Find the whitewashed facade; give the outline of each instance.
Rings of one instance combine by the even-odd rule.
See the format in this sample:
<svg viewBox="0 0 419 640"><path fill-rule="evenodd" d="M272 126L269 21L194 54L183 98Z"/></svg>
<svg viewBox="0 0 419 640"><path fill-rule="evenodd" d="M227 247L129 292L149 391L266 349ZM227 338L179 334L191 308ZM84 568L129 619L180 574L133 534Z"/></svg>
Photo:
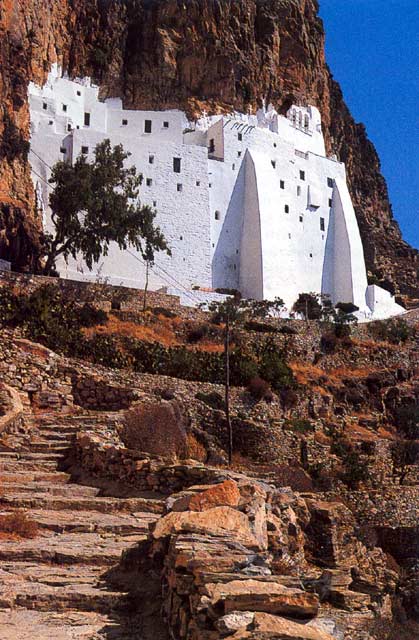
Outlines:
<svg viewBox="0 0 419 640"><path fill-rule="evenodd" d="M48 206L50 170L57 159L73 161L81 152L91 158L96 144L108 137L113 145L121 143L131 154L129 160L144 177L140 200L158 210L156 220L168 241L173 255L157 254L150 280L151 287L180 292L185 302L194 304L217 288L239 289L244 296L257 299L282 297L290 310L299 293L310 291L329 294L334 302L352 302L360 308L360 318L385 317L404 311L389 294L376 286L368 286L361 238L347 186L344 165L326 156L319 111L314 107L291 107L286 117L278 115L271 105L254 115L203 116L197 123L190 123L181 111L144 111L124 110L120 99L99 102L97 89L88 80L74 81L62 77L58 68L53 68L45 87L29 86L31 118L31 162L39 207L43 209L47 229L50 224ZM133 251L122 252L113 246L110 252L91 273L80 259L58 265L63 277L93 280L100 278L115 284L143 287L146 270L140 256Z"/></svg>

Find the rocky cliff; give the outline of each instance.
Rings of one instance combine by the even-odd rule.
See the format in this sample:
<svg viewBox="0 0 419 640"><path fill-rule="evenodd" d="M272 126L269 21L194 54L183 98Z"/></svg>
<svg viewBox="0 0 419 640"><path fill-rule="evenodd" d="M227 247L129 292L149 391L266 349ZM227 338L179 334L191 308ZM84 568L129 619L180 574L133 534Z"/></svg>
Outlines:
<svg viewBox="0 0 419 640"><path fill-rule="evenodd" d="M329 153L337 154L346 165L371 276L408 295L418 296L418 253L402 240L399 228L393 217L377 154L362 125L355 123L345 104L338 84L334 81L325 61L323 25L317 14L317 0L244 0L240 2L225 0L96 0L86 3L81 0L21 0L17 2L6 0L0 10L0 96L2 105L0 131L2 135L0 146L0 256L13 259L17 266L34 266L40 223L33 212L33 193L29 178L28 151L29 120L26 90L29 80L42 81L55 60L73 75L91 74L101 85L103 97L123 96L125 108L184 108L191 114L199 112L204 106L210 111L255 108L262 95L285 111L292 102L312 102L321 109Z"/></svg>

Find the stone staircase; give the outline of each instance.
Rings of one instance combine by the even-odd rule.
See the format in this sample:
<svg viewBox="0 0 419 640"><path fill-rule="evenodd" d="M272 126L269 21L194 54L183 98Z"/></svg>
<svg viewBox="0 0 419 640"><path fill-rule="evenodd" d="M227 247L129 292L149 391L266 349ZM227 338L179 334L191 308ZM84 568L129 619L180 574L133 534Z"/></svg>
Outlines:
<svg viewBox="0 0 419 640"><path fill-rule="evenodd" d="M24 510L28 517L38 525L38 535L32 539L2 539L0 546L0 640L142 640L142 635L130 613L131 609L128 594L109 585L106 580L106 574L110 567L118 563L122 552L146 537L150 524L155 521L163 510L163 500L147 497L116 498L100 495L100 489L71 482L70 475L60 470L77 431L81 428L79 419L66 419L59 422L40 418L37 423L39 435L31 443L14 450L0 451L0 514L4 515L16 509Z"/></svg>

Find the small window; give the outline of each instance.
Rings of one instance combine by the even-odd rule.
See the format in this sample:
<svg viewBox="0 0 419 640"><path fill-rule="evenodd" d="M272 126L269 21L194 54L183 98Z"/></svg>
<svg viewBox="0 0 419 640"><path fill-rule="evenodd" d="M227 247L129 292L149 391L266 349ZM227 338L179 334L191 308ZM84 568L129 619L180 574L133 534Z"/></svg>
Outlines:
<svg viewBox="0 0 419 640"><path fill-rule="evenodd" d="M328 201L329 207L330 208L332 207L333 203L331 197Z"/></svg>
<svg viewBox="0 0 419 640"><path fill-rule="evenodd" d="M128 125L128 121L127 119L123 119L122 122L122 126L126 126Z"/></svg>
<svg viewBox="0 0 419 640"><path fill-rule="evenodd" d="M272 167L275 169L276 167L276 162L275 160L271 160Z"/></svg>
<svg viewBox="0 0 419 640"><path fill-rule="evenodd" d="M232 167L233 172L235 169L235 165L233 162Z"/></svg>
<svg viewBox="0 0 419 640"><path fill-rule="evenodd" d="M277 145L274 141L273 146L275 149L277 146Z"/></svg>
<svg viewBox="0 0 419 640"><path fill-rule="evenodd" d="M45 102L43 102L42 108L44 109L42 110L47 110L48 106L49 105Z"/></svg>
<svg viewBox="0 0 419 640"><path fill-rule="evenodd" d="M321 217L320 220L320 229L321 231L325 231L325 219Z"/></svg>
<svg viewBox="0 0 419 640"><path fill-rule="evenodd" d="M209 143L209 147L208 149L209 153L214 153L215 151L215 141L214 139L210 139Z"/></svg>
<svg viewBox="0 0 419 640"><path fill-rule="evenodd" d="M168 129L169 127L169 123L168 121L164 121L163 124L163 128L164 128Z"/></svg>
<svg viewBox="0 0 419 640"><path fill-rule="evenodd" d="M157 205L157 201L154 200L153 203L153 207L156 207Z"/></svg>
<svg viewBox="0 0 419 640"><path fill-rule="evenodd" d="M89 153L89 147L87 146L82 146L81 149L81 153L85 155Z"/></svg>
<svg viewBox="0 0 419 640"><path fill-rule="evenodd" d="M78 95L76 96L81 96L81 91L77 90L76 94Z"/></svg>
<svg viewBox="0 0 419 640"><path fill-rule="evenodd" d="M233 267L234 270L238 269L237 268L236 264L234 264Z"/></svg>
<svg viewBox="0 0 419 640"><path fill-rule="evenodd" d="M196 182L196 186L199 187L201 183L198 179Z"/></svg>
<svg viewBox="0 0 419 640"><path fill-rule="evenodd" d="M292 236L291 237L291 233L290 234L289 232L288 237L290 240Z"/></svg>
<svg viewBox="0 0 419 640"><path fill-rule="evenodd" d="M236 250L236 255L240 254L239 253L239 251L237 248Z"/></svg>
<svg viewBox="0 0 419 640"><path fill-rule="evenodd" d="M302 223L303 221L303 217L301 214L299 217L299 222Z"/></svg>
<svg viewBox="0 0 419 640"><path fill-rule="evenodd" d="M242 133L238 133L238 140L240 141L244 140L243 139Z"/></svg>
<svg viewBox="0 0 419 640"><path fill-rule="evenodd" d="M297 186L297 196L300 196L301 194L301 186Z"/></svg>
<svg viewBox="0 0 419 640"><path fill-rule="evenodd" d="M220 211L216 210L215 213L215 220L220 220Z"/></svg>
<svg viewBox="0 0 419 640"><path fill-rule="evenodd" d="M329 188L333 188L334 184L334 182L332 178L328 177L327 180L327 184Z"/></svg>
<svg viewBox="0 0 419 640"><path fill-rule="evenodd" d="M145 120L144 123L144 133L151 133L152 131L152 121L150 120Z"/></svg>
<svg viewBox="0 0 419 640"><path fill-rule="evenodd" d="M70 132L71 132L72 128L72 126L73 125L69 124L67 126L67 131Z"/></svg>
<svg viewBox="0 0 419 640"><path fill-rule="evenodd" d="M280 180L280 187L281 189L285 189L285 184L284 180Z"/></svg>
<svg viewBox="0 0 419 640"><path fill-rule="evenodd" d="M149 164L154 164L154 155L149 155L149 160L148 158Z"/></svg>
<svg viewBox="0 0 419 640"><path fill-rule="evenodd" d="M305 171L301 170L299 172L300 180L304 181L305 179Z"/></svg>
<svg viewBox="0 0 419 640"><path fill-rule="evenodd" d="M147 178L146 181L146 186L148 186L148 187L152 186L152 180L151 178Z"/></svg>
<svg viewBox="0 0 419 640"><path fill-rule="evenodd" d="M181 240L183 240L183 236L181 235L179 238L179 240L183 241Z"/></svg>
<svg viewBox="0 0 419 640"><path fill-rule="evenodd" d="M209 183L208 187L211 188L212 187L212 183Z"/></svg>
<svg viewBox="0 0 419 640"><path fill-rule="evenodd" d="M60 153L65 154L66 154L67 151L65 147L61 146L60 149Z"/></svg>
<svg viewBox="0 0 419 640"><path fill-rule="evenodd" d="M309 255L311 259L313 256L313 254L311 253Z"/></svg>
<svg viewBox="0 0 419 640"><path fill-rule="evenodd" d="M54 124L53 120L50 120L49 123L50 126Z"/></svg>
<svg viewBox="0 0 419 640"><path fill-rule="evenodd" d="M238 155L237 153L238 157L241 157L242 153L241 151L238 151Z"/></svg>
<svg viewBox="0 0 419 640"><path fill-rule="evenodd" d="M65 104L63 104L62 107L63 112L67 112L67 105Z"/></svg>
<svg viewBox="0 0 419 640"><path fill-rule="evenodd" d="M174 159L173 157L173 171L176 173L180 173L181 171L181 158L179 158L175 157Z"/></svg>
<svg viewBox="0 0 419 640"><path fill-rule="evenodd" d="M177 186L177 190L178 192L182 192L183 188L183 185L180 183L178 183Z"/></svg>
<svg viewBox="0 0 419 640"><path fill-rule="evenodd" d="M287 203L284 207L284 209L285 213L289 213L289 206Z"/></svg>
<svg viewBox="0 0 419 640"><path fill-rule="evenodd" d="M91 126L90 125L90 113L86 112L85 111L84 118L84 125L87 127Z"/></svg>

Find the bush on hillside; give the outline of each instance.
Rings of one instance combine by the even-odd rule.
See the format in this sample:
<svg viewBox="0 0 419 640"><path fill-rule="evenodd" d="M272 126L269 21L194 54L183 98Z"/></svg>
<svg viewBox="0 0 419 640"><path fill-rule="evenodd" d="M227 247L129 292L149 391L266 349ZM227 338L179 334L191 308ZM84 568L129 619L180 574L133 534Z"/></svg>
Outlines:
<svg viewBox="0 0 419 640"><path fill-rule="evenodd" d="M273 395L268 382L257 376L251 379L248 385L247 389L253 398L258 401L263 400L270 402L273 400Z"/></svg>
<svg viewBox="0 0 419 640"><path fill-rule="evenodd" d="M368 328L369 333L377 340L389 342L393 344L398 344L403 343L415 336L415 329L409 326L405 319L397 318L387 321L378 321L369 323Z"/></svg>

